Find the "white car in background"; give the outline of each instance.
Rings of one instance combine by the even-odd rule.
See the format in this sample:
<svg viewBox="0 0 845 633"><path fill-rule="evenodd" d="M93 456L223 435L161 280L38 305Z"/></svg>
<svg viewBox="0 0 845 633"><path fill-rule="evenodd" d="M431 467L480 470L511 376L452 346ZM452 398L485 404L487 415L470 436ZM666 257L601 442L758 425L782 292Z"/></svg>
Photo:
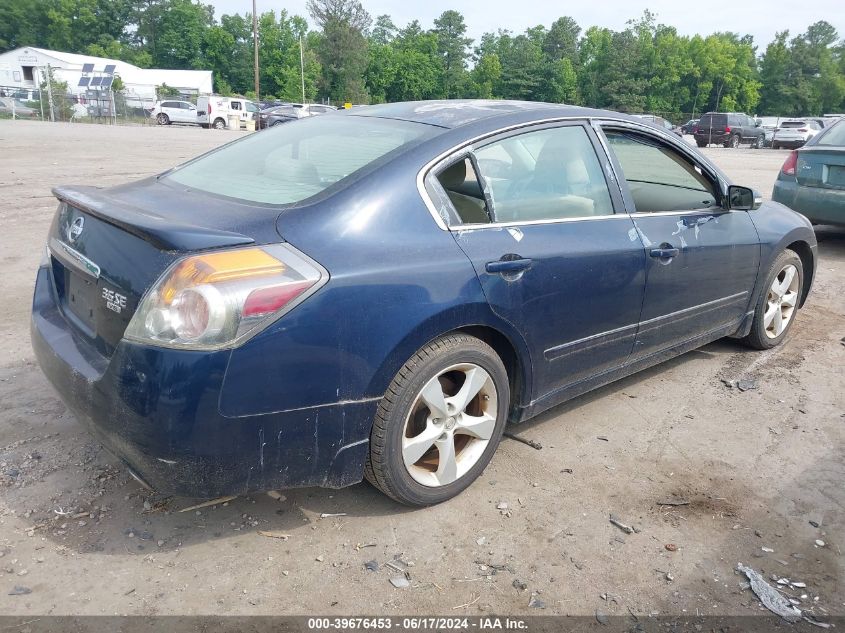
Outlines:
<svg viewBox="0 0 845 633"><path fill-rule="evenodd" d="M197 107L193 104L189 102L181 100L164 100L156 102L149 115L160 125L169 125L174 123L183 124L198 124L197 117Z"/></svg>
<svg viewBox="0 0 845 633"><path fill-rule="evenodd" d="M809 119L790 119L781 121L777 128L775 129L771 144L773 149L778 149L783 147L796 148L803 146L809 140L821 132L822 128L816 121Z"/></svg>

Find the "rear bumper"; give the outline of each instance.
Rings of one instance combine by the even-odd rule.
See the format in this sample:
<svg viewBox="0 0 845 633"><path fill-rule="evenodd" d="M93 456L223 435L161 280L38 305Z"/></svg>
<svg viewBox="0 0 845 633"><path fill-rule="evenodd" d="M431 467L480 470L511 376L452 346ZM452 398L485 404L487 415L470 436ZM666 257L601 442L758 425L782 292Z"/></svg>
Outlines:
<svg viewBox="0 0 845 633"><path fill-rule="evenodd" d="M806 217L815 224L827 224L845 226L845 190L839 190L820 187L811 187L801 186L795 179L783 180L779 179L775 182L772 199L785 205Z"/></svg>
<svg viewBox="0 0 845 633"><path fill-rule="evenodd" d="M723 144L729 140L730 135L723 132L714 132L712 134L706 133L698 133L694 134L695 141L698 143L719 144Z"/></svg>
<svg viewBox="0 0 845 633"><path fill-rule="evenodd" d="M152 488L163 493L197 497L213 497L259 490L308 486L343 487L361 481L368 448L368 437L362 433L375 413L378 400L370 399L251 416L229 417L222 415L219 408L230 352L187 352L120 342L110 360L100 355L70 328L55 304L49 281L49 268L39 268L33 303L31 337L37 361L67 406L101 443Z"/></svg>

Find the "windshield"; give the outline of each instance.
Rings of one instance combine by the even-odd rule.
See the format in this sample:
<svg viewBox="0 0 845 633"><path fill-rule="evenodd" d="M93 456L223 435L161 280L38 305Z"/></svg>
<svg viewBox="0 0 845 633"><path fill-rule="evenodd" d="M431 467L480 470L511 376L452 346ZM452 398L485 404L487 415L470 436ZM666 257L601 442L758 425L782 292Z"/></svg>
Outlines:
<svg viewBox="0 0 845 633"><path fill-rule="evenodd" d="M167 175L164 180L214 194L265 204L290 204L310 198L381 158L404 151L437 132L437 128L418 123L365 117L342 116L338 117L316 117L300 120L265 131L254 133L241 141L230 144L183 165Z"/></svg>
<svg viewBox="0 0 845 633"><path fill-rule="evenodd" d="M845 125L843 122L845 119L829 128L829 131L820 136L817 145L832 146L845 146Z"/></svg>

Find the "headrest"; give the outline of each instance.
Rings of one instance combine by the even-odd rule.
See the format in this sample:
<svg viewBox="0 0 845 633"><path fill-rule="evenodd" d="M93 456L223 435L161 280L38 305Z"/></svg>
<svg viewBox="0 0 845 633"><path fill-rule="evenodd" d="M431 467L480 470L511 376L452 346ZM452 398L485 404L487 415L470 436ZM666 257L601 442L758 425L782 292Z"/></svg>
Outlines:
<svg viewBox="0 0 845 633"><path fill-rule="evenodd" d="M466 158L455 163L439 173L438 178L442 186L446 189L455 189L461 186L465 183L467 174L466 165Z"/></svg>

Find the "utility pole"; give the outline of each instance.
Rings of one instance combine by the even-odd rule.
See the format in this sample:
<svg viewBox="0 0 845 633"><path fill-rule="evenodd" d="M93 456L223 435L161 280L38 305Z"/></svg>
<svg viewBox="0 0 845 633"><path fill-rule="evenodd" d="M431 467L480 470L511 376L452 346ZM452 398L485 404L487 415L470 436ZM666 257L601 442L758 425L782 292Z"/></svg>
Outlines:
<svg viewBox="0 0 845 633"><path fill-rule="evenodd" d="M46 80L48 93L48 101L50 114L50 118L51 122L55 121L54 107L52 90L51 79L51 68L50 64L47 64L46 76Z"/></svg>
<svg viewBox="0 0 845 633"><path fill-rule="evenodd" d="M301 83L302 103L305 104L305 93L304 70L304 65L303 44L302 35L300 33L300 56L301 78Z"/></svg>
<svg viewBox="0 0 845 633"><path fill-rule="evenodd" d="M259 55L258 30L256 0L252 0L253 10L253 28L254 50L254 88L256 103L260 100L259 68Z"/></svg>

